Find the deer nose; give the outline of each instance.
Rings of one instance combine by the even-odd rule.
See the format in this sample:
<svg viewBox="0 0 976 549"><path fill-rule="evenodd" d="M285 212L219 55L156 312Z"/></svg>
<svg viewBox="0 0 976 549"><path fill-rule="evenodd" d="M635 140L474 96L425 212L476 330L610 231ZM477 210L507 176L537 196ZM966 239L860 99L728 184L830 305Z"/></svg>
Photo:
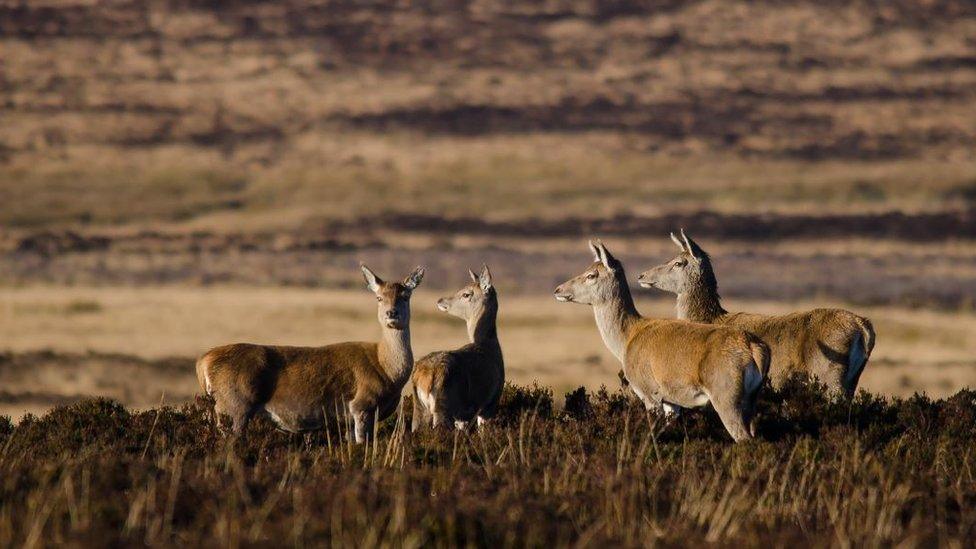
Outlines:
<svg viewBox="0 0 976 549"><path fill-rule="evenodd" d="M572 294L564 289L562 285L556 287L553 293L556 300L565 302L572 300Z"/></svg>
<svg viewBox="0 0 976 549"><path fill-rule="evenodd" d="M386 311L386 318L389 319L395 319L399 316L398 315L396 310L390 310Z"/></svg>

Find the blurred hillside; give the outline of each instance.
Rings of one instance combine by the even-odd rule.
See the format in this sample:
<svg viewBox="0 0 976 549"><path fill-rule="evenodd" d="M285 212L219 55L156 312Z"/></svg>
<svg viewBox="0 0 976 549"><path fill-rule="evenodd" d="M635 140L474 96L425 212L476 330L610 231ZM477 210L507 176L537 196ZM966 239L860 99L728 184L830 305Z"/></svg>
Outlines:
<svg viewBox="0 0 976 549"><path fill-rule="evenodd" d="M863 380L866 387L885 394L949 393L976 380L973 340L976 275L976 1L503 1L439 2L0 0L0 335L0 413L23 414L92 394L109 394L135 407L184 400L197 391L191 359L210 346L240 340L308 345L375 337L376 321L357 266L363 260L385 276L400 276L421 262L430 268L414 307L416 354L461 344L464 329L432 306L436 297L467 282L466 269L490 263L502 298L501 329L510 380L538 380L562 390L616 383L617 362L604 348L587 308L555 304L550 290L589 262L586 238L603 237L633 275L675 255L667 232L683 227L711 252L728 308L775 313L836 303L870 316L878 327L879 345ZM645 314L673 316L673 296L635 289Z"/></svg>
<svg viewBox="0 0 976 549"><path fill-rule="evenodd" d="M0 0L0 203L0 222L12 227L200 220L204 227L297 226L306 221L390 212L511 217L626 214L653 215L672 210L867 211L968 209L976 197L976 4L968 1L815 2L655 1L424 2Z"/></svg>
<svg viewBox="0 0 976 549"><path fill-rule="evenodd" d="M225 147L260 144L286 146L294 136L332 126L375 129L400 128L467 135L505 132L616 130L642 136L645 147L684 151L729 151L742 154L813 159L972 155L976 139L976 18L976 3L959 1L839 2L613 1L475 2L183 2L70 1L6 2L0 12L4 59L3 104L7 112L2 144L7 153L84 144L144 147L174 144Z"/></svg>

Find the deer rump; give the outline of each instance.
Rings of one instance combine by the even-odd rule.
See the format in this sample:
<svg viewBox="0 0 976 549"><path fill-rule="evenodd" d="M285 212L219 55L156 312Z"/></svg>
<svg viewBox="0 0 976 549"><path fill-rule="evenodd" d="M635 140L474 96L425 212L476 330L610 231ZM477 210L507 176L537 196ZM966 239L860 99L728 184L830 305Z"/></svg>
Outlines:
<svg viewBox="0 0 976 549"><path fill-rule="evenodd" d="M416 363L414 377L415 397L425 410L423 412L436 422L470 421L479 416L488 419L493 413L498 401L504 381L503 374L485 365L493 362L491 357L473 343L456 350L437 352L426 355Z"/></svg>
<svg viewBox="0 0 976 549"><path fill-rule="evenodd" d="M777 388L790 378L797 375L810 375L826 384L829 389L853 396L860 376L873 350L875 337L873 327L870 321L846 310L823 308L777 316L770 316L745 313L729 313L719 320L719 324L746 330L756 335L769 345L772 352L772 359L769 378L773 387Z"/></svg>

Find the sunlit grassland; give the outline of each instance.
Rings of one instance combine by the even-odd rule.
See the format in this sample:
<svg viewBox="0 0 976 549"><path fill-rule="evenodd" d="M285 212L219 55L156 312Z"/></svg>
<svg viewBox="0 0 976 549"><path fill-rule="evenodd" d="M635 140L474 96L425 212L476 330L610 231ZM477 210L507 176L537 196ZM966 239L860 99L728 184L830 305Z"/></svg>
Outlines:
<svg viewBox="0 0 976 549"><path fill-rule="evenodd" d="M0 168L0 223L15 227L91 224L178 225L239 230L298 226L310 221L395 212L498 218L601 216L623 213L650 215L671 211L709 209L726 212L762 211L824 213L900 210L912 211L964 207L976 198L975 164L970 161L946 162L935 160L831 161L811 162L716 155L674 155L645 150L638 139L600 133L495 135L486 137L451 137L404 133L342 132L299 136L288 146L269 151L243 149L227 156L215 150L173 145L148 149L72 148L53 158L18 156Z"/></svg>
<svg viewBox="0 0 976 549"><path fill-rule="evenodd" d="M317 346L340 341L365 340L379 336L374 303L366 291L287 288L210 287L76 288L27 287L0 289L0 333L4 334L4 350L22 354L48 349L60 355L94 352L124 357L107 361L96 356L77 361L74 372L71 360L42 361L32 370L8 370L0 377L10 395L40 393L76 398L80 391L109 395L140 408L160 402L187 401L200 390L191 368L193 358L216 345L239 341ZM591 389L618 386L619 363L604 347L588 307L557 303L547 296L504 295L498 323L509 381L523 384L538 382L555 388L557 395L581 385ZM873 319L879 338L872 359L863 376L861 386L879 394L906 396L921 390L933 396L945 396L967 386L976 386L976 341L970 336L976 329L976 319L971 312L928 311L893 307L862 307L857 310ZM435 310L434 303L439 293L420 289L412 299L412 343L416 356L465 344L467 335L462 321ZM823 303L754 302L729 299L727 307L773 314L812 307ZM645 314L667 318L674 314L671 300L641 298L638 305ZM178 357L187 369L180 374L141 361ZM37 406L15 401L3 404L3 412L17 417ZM126 376L111 376L124 363ZM157 380L159 389L154 391L149 380Z"/></svg>

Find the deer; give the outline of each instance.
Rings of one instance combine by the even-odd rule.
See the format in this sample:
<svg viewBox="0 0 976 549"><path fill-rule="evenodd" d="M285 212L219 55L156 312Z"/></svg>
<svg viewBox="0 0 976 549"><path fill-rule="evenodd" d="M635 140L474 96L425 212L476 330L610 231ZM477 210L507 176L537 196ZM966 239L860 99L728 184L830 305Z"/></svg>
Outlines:
<svg viewBox="0 0 976 549"><path fill-rule="evenodd" d="M195 363L198 380L205 393L214 399L214 411L219 427L222 414L230 417L234 435L243 433L252 417L258 413L266 414L283 431L295 433L327 428L330 413L335 421L347 410L353 419L355 443L364 443L371 435L374 421L390 416L399 405L402 390L410 377L414 364L410 336L410 297L424 277L424 267L418 267L401 282L385 282L365 265L360 265L367 287L375 296L382 338L377 342L346 342L317 347L301 347L239 343L212 348Z"/></svg>
<svg viewBox="0 0 976 549"><path fill-rule="evenodd" d="M744 329L761 338L771 349L770 383L775 388L781 387L785 381L797 375L812 377L825 385L832 394L853 398L859 380L874 347L875 333L870 320L843 309L823 308L777 316L728 312L722 306L716 278L709 255L681 229L681 240L671 233L671 238L680 250L677 256L665 263L642 272L637 279L640 287L660 289L677 295L677 318Z"/></svg>
<svg viewBox="0 0 976 549"><path fill-rule="evenodd" d="M662 408L669 416L685 408L697 408L711 403L730 436L737 442L752 438L755 434L753 422L757 396L769 368L769 349L759 338L741 329L678 320L643 317L636 309L622 263L613 256L601 241L588 243L594 256L593 263L581 273L556 287L553 294L557 301L591 305L597 327L607 348L622 363L625 380L648 410Z"/></svg>
<svg viewBox="0 0 976 549"><path fill-rule="evenodd" d="M414 390L412 432L424 427L437 427L454 425L458 430L466 430L473 419L479 428L495 415L505 381L504 363L496 326L498 307L497 294L488 265L484 265L480 275L468 270L471 281L452 295L437 300L437 309L466 321L469 343L455 350L433 352L417 361L412 377Z"/></svg>

